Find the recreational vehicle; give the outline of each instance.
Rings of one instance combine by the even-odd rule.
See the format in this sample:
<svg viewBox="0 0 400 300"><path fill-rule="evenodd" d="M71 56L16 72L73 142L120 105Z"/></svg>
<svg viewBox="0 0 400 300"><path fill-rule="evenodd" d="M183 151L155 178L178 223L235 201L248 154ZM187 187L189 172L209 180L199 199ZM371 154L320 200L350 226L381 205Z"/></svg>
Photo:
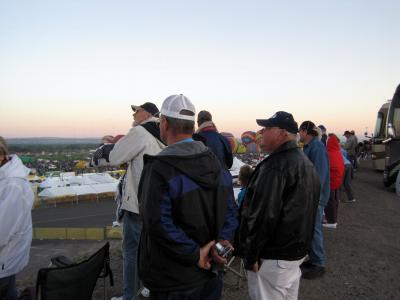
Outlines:
<svg viewBox="0 0 400 300"><path fill-rule="evenodd" d="M386 131L387 139L382 141L385 146L385 166L383 175L384 181L385 186L389 186L393 184L397 181L396 185L396 189L399 194L400 190L400 177L399 173L400 167L400 84L396 90L388 110L385 131Z"/></svg>
<svg viewBox="0 0 400 300"><path fill-rule="evenodd" d="M388 100L387 102L383 104L378 112L377 117L374 133L371 139L371 155L373 168L380 171L384 171L385 167L386 146L383 141L387 140L387 128L386 130L387 117L391 101L392 100Z"/></svg>

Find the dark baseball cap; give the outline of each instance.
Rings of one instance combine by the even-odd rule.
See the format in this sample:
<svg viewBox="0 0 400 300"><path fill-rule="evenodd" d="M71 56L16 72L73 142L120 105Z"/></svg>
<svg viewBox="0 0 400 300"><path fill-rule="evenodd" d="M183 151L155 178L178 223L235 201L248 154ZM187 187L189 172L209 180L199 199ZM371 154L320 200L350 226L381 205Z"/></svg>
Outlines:
<svg viewBox="0 0 400 300"><path fill-rule="evenodd" d="M311 121L305 121L300 125L299 130L304 130L309 134L313 136L318 136L318 130L315 124Z"/></svg>
<svg viewBox="0 0 400 300"><path fill-rule="evenodd" d="M343 135L344 136L348 134L351 135L351 132L347 130L346 130Z"/></svg>
<svg viewBox="0 0 400 300"><path fill-rule="evenodd" d="M154 116L158 116L159 114L159 110L155 104L150 102L147 102L143 104L138 106L135 105L131 105L132 110L135 112L140 109L142 109L151 114Z"/></svg>
<svg viewBox="0 0 400 300"><path fill-rule="evenodd" d="M267 119L257 119L256 121L258 125L265 127L276 127L287 130L289 132L294 134L298 132L298 126L296 122L293 117L293 115L284 111L278 111L271 117Z"/></svg>

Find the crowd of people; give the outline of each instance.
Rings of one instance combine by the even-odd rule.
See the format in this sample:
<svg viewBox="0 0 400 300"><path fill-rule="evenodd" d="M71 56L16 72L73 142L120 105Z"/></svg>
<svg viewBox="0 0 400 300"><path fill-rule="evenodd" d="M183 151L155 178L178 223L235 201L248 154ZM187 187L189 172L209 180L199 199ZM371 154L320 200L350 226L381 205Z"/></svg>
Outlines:
<svg viewBox="0 0 400 300"><path fill-rule="evenodd" d="M300 278L315 279L325 274L326 262L322 227L337 228L340 189L345 188L350 203L355 201L351 186L353 171L357 166L353 151L357 143L349 131L344 132L347 140L342 150L337 135L327 134L324 125L317 126L311 121L303 121L299 127L292 114L280 110L270 117L254 120L261 128L261 147L266 157L253 168L248 165L241 167L238 180L242 188L237 199L234 198L232 179L229 169L233 161L231 146L219 132L210 112L202 111L197 114L194 104L185 95L172 95L163 102L160 110L151 102L132 106L134 123L128 133L112 143L104 143L94 154L92 164L96 166L111 166L126 165L126 173L120 180L116 197L118 205L117 220L122 223L123 283L122 296L113 299L131 300L141 294L152 299L220 299L223 288L224 266L232 253L243 260L247 273L249 295L251 299L297 299ZM1 213L9 202L17 201L28 210L32 204L30 194L24 190L27 182L23 167L19 166L21 173L9 171L18 158L8 154L5 142L0 140L0 173ZM15 299L15 275L26 263L29 250L15 252L18 259L10 254L11 239L20 238L25 247L29 243L22 235L2 234L0 246L0 291L10 299ZM26 218L20 228L9 227L28 235L31 228L30 218ZM16 201L12 199L17 191L26 193ZM10 193L10 180L17 189ZM299 147L297 136L304 147ZM199 127L195 132L195 121Z"/></svg>

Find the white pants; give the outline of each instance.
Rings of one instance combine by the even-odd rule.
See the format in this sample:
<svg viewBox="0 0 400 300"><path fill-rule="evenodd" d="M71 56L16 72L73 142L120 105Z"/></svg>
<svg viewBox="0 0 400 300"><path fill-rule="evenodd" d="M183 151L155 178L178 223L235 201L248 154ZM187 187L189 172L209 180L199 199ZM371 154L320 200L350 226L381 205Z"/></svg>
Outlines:
<svg viewBox="0 0 400 300"><path fill-rule="evenodd" d="M262 260L261 268L257 273L250 271L247 272L248 276L248 287L249 295L252 300L278 300L283 299L288 300L297 299L300 280L301 275L301 271L299 267L304 260L304 258L296 261L276 260Z"/></svg>

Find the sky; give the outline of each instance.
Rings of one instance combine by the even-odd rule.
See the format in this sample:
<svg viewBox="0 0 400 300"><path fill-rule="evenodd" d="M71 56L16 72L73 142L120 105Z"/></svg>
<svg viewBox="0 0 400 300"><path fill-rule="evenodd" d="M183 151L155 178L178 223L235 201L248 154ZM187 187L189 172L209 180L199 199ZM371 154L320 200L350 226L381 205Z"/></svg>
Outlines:
<svg viewBox="0 0 400 300"><path fill-rule="evenodd" d="M377 112L382 104L393 96L395 89L400 82L400 1L339 0L335 1L205 1L132 1L71 0L67 1L0 0L0 135L7 137L98 137L108 134L125 134L132 125L131 104L139 105L150 100L160 107L165 98L173 94L183 94L190 98L197 110L209 110L219 130L233 133L237 138L245 130L259 130L256 119L269 117L279 110L291 112L298 124L307 119L326 126L328 131L342 135L344 130L352 129L361 136L367 127L369 133L373 131Z"/></svg>

